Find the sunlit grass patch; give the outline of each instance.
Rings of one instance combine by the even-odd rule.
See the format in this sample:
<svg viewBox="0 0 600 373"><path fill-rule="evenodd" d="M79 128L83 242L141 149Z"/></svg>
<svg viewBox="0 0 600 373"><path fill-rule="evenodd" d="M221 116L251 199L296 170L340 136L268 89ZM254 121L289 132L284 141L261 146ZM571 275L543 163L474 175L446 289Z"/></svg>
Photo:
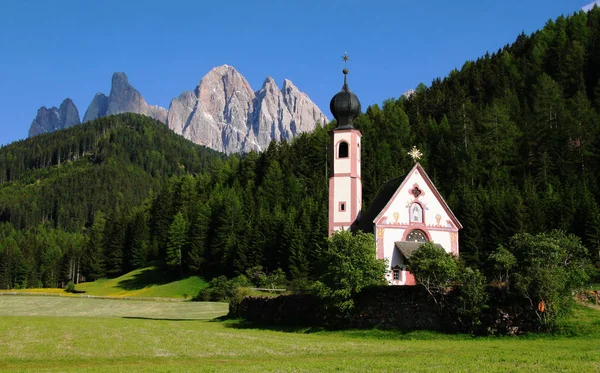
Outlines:
<svg viewBox="0 0 600 373"><path fill-rule="evenodd" d="M468 335L446 335L428 331L404 332L385 330L352 330L344 331L306 330L284 331L254 328L237 328L234 321L212 322L206 319L227 313L227 303L138 301L51 297L4 297L0 301L0 371L120 372L153 371L176 372L199 371L237 371L252 372L275 371L462 371L504 372L509 371L537 372L560 371L598 371L600 359L599 336L600 311L577 305L573 318L569 322L577 327L568 335L533 335L526 337L475 337Z"/></svg>
<svg viewBox="0 0 600 373"><path fill-rule="evenodd" d="M179 279L171 273L157 265L147 267L135 270L124 275L113 279L100 279L96 281L83 283L76 285L76 290L83 291L89 295L117 297L159 297L182 298L191 298L208 285L201 277L195 276Z"/></svg>

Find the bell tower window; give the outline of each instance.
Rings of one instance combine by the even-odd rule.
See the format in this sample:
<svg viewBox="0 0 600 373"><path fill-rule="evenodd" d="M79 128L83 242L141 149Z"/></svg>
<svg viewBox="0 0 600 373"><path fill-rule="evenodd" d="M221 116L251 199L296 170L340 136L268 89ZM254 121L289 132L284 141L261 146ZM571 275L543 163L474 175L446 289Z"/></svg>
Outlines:
<svg viewBox="0 0 600 373"><path fill-rule="evenodd" d="M338 158L348 158L349 150L348 143L344 141L340 142L338 150Z"/></svg>

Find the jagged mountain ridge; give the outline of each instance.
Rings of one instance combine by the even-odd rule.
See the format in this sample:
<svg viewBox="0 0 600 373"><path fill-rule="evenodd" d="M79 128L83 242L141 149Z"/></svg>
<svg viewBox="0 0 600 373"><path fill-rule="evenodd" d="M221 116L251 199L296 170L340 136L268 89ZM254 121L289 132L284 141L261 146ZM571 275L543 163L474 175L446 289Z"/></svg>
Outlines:
<svg viewBox="0 0 600 373"><path fill-rule="evenodd" d="M36 116L32 122L29 131L29 137L70 127L81 123L79 113L74 103L70 98L66 98L61 104L59 108L53 106L49 109L44 106L39 109Z"/></svg>
<svg viewBox="0 0 600 373"><path fill-rule="evenodd" d="M228 154L254 150L260 151L267 147L271 140L278 141L291 138L302 132L312 131L318 123L325 124L327 119L320 109L290 81L285 78L281 90L272 78L268 77L259 91L253 91L247 80L234 67L223 65L214 68L201 79L194 91L185 91L171 101L168 111L161 107L148 105L140 93L129 82L125 73L115 73L112 78L111 91L108 96L102 93L96 94L85 113L83 122L114 114L129 112L147 115L164 123L175 132L194 142ZM35 123L48 122L35 119L30 130L30 137L41 133L53 131L65 127L52 124L45 127Z"/></svg>
<svg viewBox="0 0 600 373"><path fill-rule="evenodd" d="M261 89L255 92L244 77L231 66L223 65L213 69L203 77L193 92L187 91L172 101L169 109L168 124L169 128L196 143L227 153L246 152L252 150L262 151L273 140L280 140L292 138L299 133L314 130L316 123L325 124L328 120L317 106L289 80L285 79L281 90L270 76L265 81Z"/></svg>
<svg viewBox="0 0 600 373"><path fill-rule="evenodd" d="M167 110L161 107L148 105L142 96L129 82L126 74L122 72L118 72L113 74L110 93L108 97L102 93L97 93L85 113L83 122L85 122L109 115L124 113L129 112L147 115L166 124Z"/></svg>

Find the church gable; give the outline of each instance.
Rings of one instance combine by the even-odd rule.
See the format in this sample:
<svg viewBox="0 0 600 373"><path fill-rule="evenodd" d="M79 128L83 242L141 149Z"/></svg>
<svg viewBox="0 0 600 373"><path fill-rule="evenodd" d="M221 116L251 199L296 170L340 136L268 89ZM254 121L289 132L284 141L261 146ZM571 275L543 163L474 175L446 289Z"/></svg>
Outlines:
<svg viewBox="0 0 600 373"><path fill-rule="evenodd" d="M372 222L378 227L384 225L409 226L420 226L441 229L447 229L455 231L463 227L462 226L439 193L419 163L417 162Z"/></svg>

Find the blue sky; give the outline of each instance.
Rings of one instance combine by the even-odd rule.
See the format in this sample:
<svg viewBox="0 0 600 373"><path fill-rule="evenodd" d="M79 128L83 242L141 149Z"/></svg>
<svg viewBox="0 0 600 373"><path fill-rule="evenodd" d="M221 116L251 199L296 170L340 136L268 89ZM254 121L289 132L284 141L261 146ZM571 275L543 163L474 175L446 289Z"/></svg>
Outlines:
<svg viewBox="0 0 600 373"><path fill-rule="evenodd" d="M342 55L346 50L351 57L349 85L359 97L364 107L399 95L421 82L426 84L471 60L513 42L520 32L531 33L561 14L568 15L588 4L591 0L426 1L386 0L339 0L173 1L86 1L76 0L44 1L40 0L20 1L3 1L0 16L0 145L24 138L39 107L59 106L65 97L73 98L82 118L96 92L109 93L112 73L121 70L128 75L130 83L140 91L148 103L167 108L171 100L185 90L192 89L211 68L224 64L234 66L257 91L267 76L272 76L279 85L287 78L309 95L329 118L328 101L342 86Z"/></svg>

